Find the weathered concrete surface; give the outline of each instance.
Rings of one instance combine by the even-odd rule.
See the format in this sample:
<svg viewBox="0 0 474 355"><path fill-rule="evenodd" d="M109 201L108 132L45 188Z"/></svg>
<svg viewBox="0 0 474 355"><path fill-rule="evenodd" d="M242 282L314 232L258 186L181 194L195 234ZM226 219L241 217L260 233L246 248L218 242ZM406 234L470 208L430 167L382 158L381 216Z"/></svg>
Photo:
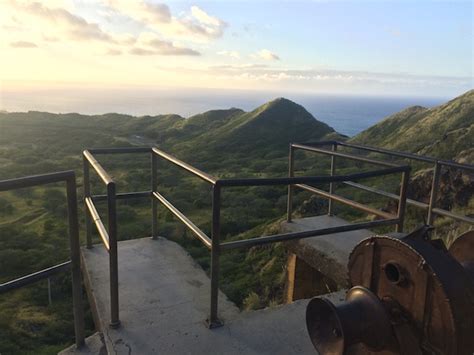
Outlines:
<svg viewBox="0 0 474 355"><path fill-rule="evenodd" d="M331 279L341 288L347 288L349 285L347 266L350 254L354 247L362 240L376 234L372 232L364 229L303 239L286 243L289 250L325 276ZM349 224L350 223L336 216L323 215L319 216L299 219L295 219L289 223L284 221L281 225L282 232L296 232L340 226ZM392 236L401 236L401 234L391 233Z"/></svg>
<svg viewBox="0 0 474 355"><path fill-rule="evenodd" d="M104 343L102 334L97 332L85 339L85 345L78 350L75 345L70 346L70 347L65 349L58 353L58 355L106 355L107 351Z"/></svg>
<svg viewBox="0 0 474 355"><path fill-rule="evenodd" d="M265 310L239 313L238 308L220 293L219 314L225 323L223 327L211 330L206 327L204 321L208 316L210 291L210 281L205 273L182 248L175 243L161 238L156 240L146 239L119 242L120 318L123 326L118 329L109 329L109 290L108 255L102 247L97 246L90 250L84 249L85 275L88 279L91 302L95 306L98 326L104 335L104 339L108 352L114 354L314 354L315 352L307 334L305 323L305 311L307 300L298 301L292 304ZM335 302L343 298L344 294L331 295Z"/></svg>
<svg viewBox="0 0 474 355"><path fill-rule="evenodd" d="M337 284L331 279L327 277L300 258L296 254L290 253L287 260L285 288L285 303L290 303L297 300L306 299L336 291L339 289Z"/></svg>

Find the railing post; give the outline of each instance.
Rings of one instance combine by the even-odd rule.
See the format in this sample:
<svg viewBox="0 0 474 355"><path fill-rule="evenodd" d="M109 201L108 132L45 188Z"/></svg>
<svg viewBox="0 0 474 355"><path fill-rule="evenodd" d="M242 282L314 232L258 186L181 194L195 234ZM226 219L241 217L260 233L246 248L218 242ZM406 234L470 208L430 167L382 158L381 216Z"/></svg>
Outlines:
<svg viewBox="0 0 474 355"><path fill-rule="evenodd" d="M156 240L158 236L158 232L157 230L158 226L157 221L157 208L158 206L157 201L153 193L157 191L157 157L153 150L151 152L151 182L152 216L152 239Z"/></svg>
<svg viewBox="0 0 474 355"><path fill-rule="evenodd" d="M399 221L396 226L396 232L400 232L399 233L403 232L404 220L405 216L406 204L407 195L407 191L410 175L410 171L408 170L402 173L402 178L400 190L399 200L397 217Z"/></svg>
<svg viewBox="0 0 474 355"><path fill-rule="evenodd" d="M119 298L118 289L119 285L118 274L117 226L116 213L116 187L114 182L107 183L108 218L109 247L110 245L109 256L110 282L111 321L110 327L115 328L120 327L119 312Z"/></svg>
<svg viewBox="0 0 474 355"><path fill-rule="evenodd" d="M333 176L335 175L336 167L336 157L333 155L331 155L331 166L330 175ZM332 198L329 198L328 205L328 215L331 216L333 215L333 202ZM333 195L335 190L335 183L331 182L329 187L329 191L330 195ZM332 148L333 152L337 151L337 143L333 143Z"/></svg>
<svg viewBox="0 0 474 355"><path fill-rule="evenodd" d="M219 290L218 287L219 269L220 247L220 201L221 187L218 185L214 185L213 188L212 213L212 230L211 235L212 239L211 256L211 288L210 311L210 315L207 322L210 329L222 326L222 322L218 318L218 294Z"/></svg>
<svg viewBox="0 0 474 355"><path fill-rule="evenodd" d="M86 245L88 249L92 248L92 223L88 207L86 203L86 198L91 198L90 185L89 162L83 154L83 181L84 213L85 217L86 235Z"/></svg>
<svg viewBox="0 0 474 355"><path fill-rule="evenodd" d="M437 198L439 182L440 178L441 170L442 165L437 160L434 167L433 176L429 205L428 209L427 224L430 225L434 222L433 208L435 208Z"/></svg>
<svg viewBox="0 0 474 355"><path fill-rule="evenodd" d="M82 298L81 262L80 253L79 228L77 205L76 178L73 173L66 181L67 194L68 216L70 247L71 270L72 278L73 313L74 321L75 343L78 348L84 345L85 332L84 327L84 312Z"/></svg>
<svg viewBox="0 0 474 355"><path fill-rule="evenodd" d="M287 221L289 224L292 220L293 198L293 187L290 183L288 186L287 208ZM293 177L294 175L294 148L292 144L290 143L289 147L289 151L288 172L288 177Z"/></svg>

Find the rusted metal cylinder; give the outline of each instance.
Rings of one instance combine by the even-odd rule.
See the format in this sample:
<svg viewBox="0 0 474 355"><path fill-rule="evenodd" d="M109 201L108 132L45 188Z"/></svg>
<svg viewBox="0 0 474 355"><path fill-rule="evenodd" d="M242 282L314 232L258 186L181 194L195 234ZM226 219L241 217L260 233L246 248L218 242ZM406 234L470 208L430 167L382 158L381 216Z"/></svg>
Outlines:
<svg viewBox="0 0 474 355"><path fill-rule="evenodd" d="M450 255L458 261L464 268L474 281L474 229L459 236L451 245L449 249Z"/></svg>
<svg viewBox="0 0 474 355"><path fill-rule="evenodd" d="M448 251L441 240L430 240L428 235L429 227L423 227L401 239L385 236L371 237L358 244L351 253L348 267L351 284L370 290L361 294L356 303L351 288L345 303L336 307L321 299L311 300L307 310L307 324L311 339L320 354L423 354L472 355L474 351L474 280L474 230L461 236L453 243ZM386 337L383 327L387 320L388 314L390 335ZM326 329L336 329L332 336ZM339 336L338 325L342 331Z"/></svg>
<svg viewBox="0 0 474 355"><path fill-rule="evenodd" d="M329 300L322 298L314 298L308 305L306 312L306 319L307 327L311 340L313 344L320 354L341 354L350 346L357 343L365 343L370 349L379 350L385 346L389 339L391 334L390 321L382 302L369 290L363 287L357 286L348 291L346 301L337 306L333 305Z"/></svg>

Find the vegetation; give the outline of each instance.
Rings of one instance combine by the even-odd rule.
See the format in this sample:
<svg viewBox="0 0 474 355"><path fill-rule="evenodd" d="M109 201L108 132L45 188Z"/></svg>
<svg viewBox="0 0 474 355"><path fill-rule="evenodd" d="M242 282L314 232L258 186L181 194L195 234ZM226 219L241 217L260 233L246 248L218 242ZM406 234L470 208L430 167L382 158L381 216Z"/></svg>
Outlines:
<svg viewBox="0 0 474 355"><path fill-rule="evenodd" d="M408 108L385 119L351 139L352 142L389 148L404 151L412 152L444 159L461 160L465 162L474 162L474 89L460 96L440 106L429 109L418 106Z"/></svg>
<svg viewBox="0 0 474 355"><path fill-rule="evenodd" d="M283 176L287 175L288 143L295 141L314 141L326 139L346 139L325 124L318 121L301 106L285 99L276 99L250 112L235 109L211 111L185 119L177 115L167 115L136 117L117 114L86 116L73 113L55 114L40 112L14 113L0 113L0 180L21 176L71 169L76 171L80 192L82 188L82 150L87 148L141 145L154 145L207 172L220 177ZM64 188L60 184L2 193L0 197L0 283L66 260L68 256ZM53 305L48 305L46 282L0 296L0 354L53 353L71 343L73 335L71 309L70 281L68 274L53 278ZM255 309L281 303L283 295L286 259L286 251L280 244L224 253L221 262L221 287L231 300L244 309ZM251 187L225 189L222 198L222 235L225 241L275 233L286 208L286 187ZM211 192L208 184L160 159L158 170L159 191L208 234L210 228ZM151 158L147 155L126 154L118 156L100 156L99 160L117 181L119 192L149 190ZM121 240L148 236L151 230L149 201L129 200L118 203L119 236ZM163 207L158 212L160 234L181 244L208 271L210 253ZM368 130L354 140L376 146L389 141L391 131L404 124L413 126L427 109L416 108L402 114L388 126L381 126L375 131ZM329 173L330 158L298 152L295 167L297 175L321 175ZM322 199L312 198L306 191L295 194L298 215L325 213L327 206ZM385 199L376 199L370 194L338 186L338 193L376 207L388 207ZM461 97L462 102L469 99L471 103L456 111L431 109L437 115L472 113L473 106L471 92ZM367 171L371 166L338 161L338 173ZM373 179L370 185L394 192L398 189L398 179ZM367 217L337 204L337 213L351 220L362 220ZM93 193L104 193L104 187L91 172ZM452 151L444 153L466 157L466 150ZM460 116L454 131L465 129L459 122L469 120ZM98 204L99 213L105 217L105 204ZM416 211L409 211L409 216L419 219ZM89 316L88 327L91 333L93 326ZM393 143L390 148L406 148ZM472 202L461 208L472 208ZM472 139L465 147L472 148Z"/></svg>

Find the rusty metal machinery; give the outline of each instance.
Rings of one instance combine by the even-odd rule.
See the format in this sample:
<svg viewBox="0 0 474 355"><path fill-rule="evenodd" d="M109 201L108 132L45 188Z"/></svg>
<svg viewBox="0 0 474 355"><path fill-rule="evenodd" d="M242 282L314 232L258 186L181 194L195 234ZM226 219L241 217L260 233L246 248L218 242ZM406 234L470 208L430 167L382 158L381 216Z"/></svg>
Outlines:
<svg viewBox="0 0 474 355"><path fill-rule="evenodd" d="M470 231L457 238L448 251L441 240L430 240L428 235L430 228L426 226L400 239L386 236L377 236L366 239L357 245L351 253L348 266L351 284L356 286L348 291L345 302L335 305L325 298L318 297L311 300L306 311L307 328L312 342L316 349L321 355L354 354L438 354L455 355L474 354L474 231Z"/></svg>

